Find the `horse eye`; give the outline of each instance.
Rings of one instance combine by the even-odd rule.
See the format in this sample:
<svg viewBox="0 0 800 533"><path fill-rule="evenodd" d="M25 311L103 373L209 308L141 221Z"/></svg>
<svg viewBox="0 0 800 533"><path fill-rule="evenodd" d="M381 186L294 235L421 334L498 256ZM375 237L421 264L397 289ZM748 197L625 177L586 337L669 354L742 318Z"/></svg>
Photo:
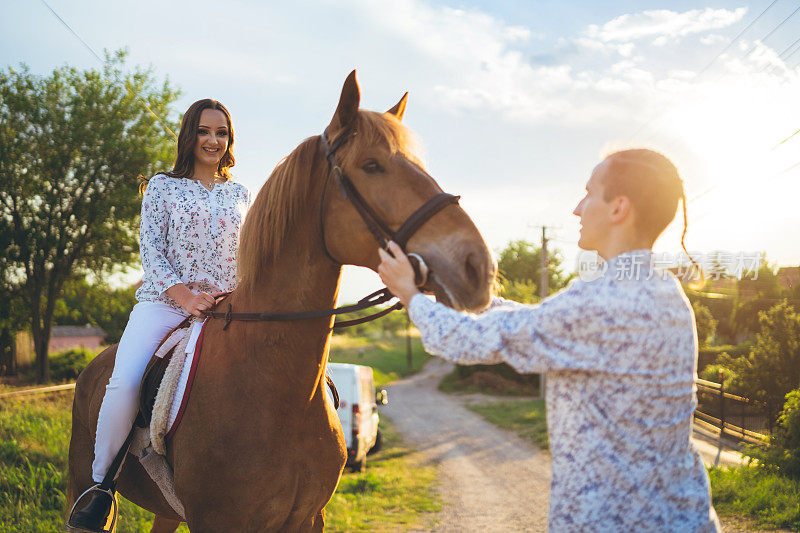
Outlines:
<svg viewBox="0 0 800 533"><path fill-rule="evenodd" d="M377 161L373 160L369 160L361 167L365 172L371 174L376 173L383 172L383 168L379 165Z"/></svg>

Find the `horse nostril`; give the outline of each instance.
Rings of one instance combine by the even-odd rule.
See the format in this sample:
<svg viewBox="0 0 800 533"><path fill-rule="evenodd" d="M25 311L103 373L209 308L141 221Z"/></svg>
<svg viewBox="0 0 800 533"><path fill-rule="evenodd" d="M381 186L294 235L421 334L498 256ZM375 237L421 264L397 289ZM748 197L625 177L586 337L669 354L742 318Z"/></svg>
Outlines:
<svg viewBox="0 0 800 533"><path fill-rule="evenodd" d="M470 286L476 289L480 289L482 284L482 277L480 273L480 265L483 264L476 260L474 254L469 254L465 264L465 271L467 280Z"/></svg>

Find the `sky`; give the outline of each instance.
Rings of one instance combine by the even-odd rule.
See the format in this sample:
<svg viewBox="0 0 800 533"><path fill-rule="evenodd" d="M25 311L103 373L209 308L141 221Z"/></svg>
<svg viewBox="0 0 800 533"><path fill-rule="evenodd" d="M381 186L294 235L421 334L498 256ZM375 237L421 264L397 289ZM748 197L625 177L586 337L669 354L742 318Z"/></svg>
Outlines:
<svg viewBox="0 0 800 533"><path fill-rule="evenodd" d="M653 148L667 154L678 166L689 198L687 246L694 254L765 252L770 261L781 266L800 265L800 248L795 241L800 219L800 135L777 144L800 128L800 16L798 1L727 2L649 1L561 2L494 0L451 1L395 0L390 3L367 0L274 2L236 1L115 2L88 0L46 0L94 50L128 48L128 65L151 66L156 79L167 79L183 93L175 105L175 117L197 99L209 97L222 101L232 113L236 135L234 176L256 193L277 162L305 138L320 133L331 119L345 76L357 68L364 108L382 111L392 107L405 91L410 91L404 122L418 135L426 168L447 192L461 195L463 206L495 252L517 238L538 241L544 224L568 271L575 268L579 224L572 212L595 165L611 150L633 147ZM58 67L99 68L98 62L39 0L3 0L0 4L0 68L26 63L35 74L46 74ZM346 266L339 301L350 302L381 286L377 275L366 269ZM679 215L654 248L663 253L679 253L682 219Z"/></svg>

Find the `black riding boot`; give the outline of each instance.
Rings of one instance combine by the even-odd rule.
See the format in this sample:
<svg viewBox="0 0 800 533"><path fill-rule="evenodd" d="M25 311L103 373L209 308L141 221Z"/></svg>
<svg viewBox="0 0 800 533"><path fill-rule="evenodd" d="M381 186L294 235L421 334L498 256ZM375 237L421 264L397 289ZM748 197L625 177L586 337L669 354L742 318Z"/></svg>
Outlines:
<svg viewBox="0 0 800 533"><path fill-rule="evenodd" d="M90 498L87 504L82 508L76 511L69 519L67 526L67 531L73 533L95 533L104 531L104 528L113 504L111 496L107 493L95 490L90 493Z"/></svg>

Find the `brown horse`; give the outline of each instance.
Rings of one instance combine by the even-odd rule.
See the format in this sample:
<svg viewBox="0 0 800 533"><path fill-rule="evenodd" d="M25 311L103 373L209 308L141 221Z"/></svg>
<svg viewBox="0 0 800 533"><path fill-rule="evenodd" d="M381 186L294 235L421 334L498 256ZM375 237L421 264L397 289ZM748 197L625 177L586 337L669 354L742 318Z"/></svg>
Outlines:
<svg viewBox="0 0 800 533"><path fill-rule="evenodd" d="M206 326L203 347L189 403L180 425L168 445L168 459L174 470L176 492L184 505L191 531L322 531L324 523L324 508L334 492L345 463L345 443L336 412L326 396L324 379L332 321L325 318L287 322L233 322L223 331L223 320L211 320ZM320 135L306 139L277 166L252 205L242 229L238 263L240 283L229 299L234 310L289 312L331 308L336 301L342 263L376 269L379 262L375 241L357 212L335 185L324 187L331 171L320 146ZM351 136L336 154L337 162L375 212L395 231L422 203L442 191L412 154L409 132L401 123L407 95L386 114L359 110L360 93L354 71L346 80L336 112L326 131L328 140L347 133ZM432 273L425 288L456 309L477 309L487 306L496 269L488 248L469 217L456 205L449 205L419 229L408 243L407 250L423 256ZM69 457L68 504L91 485L93 445L99 407L114 363L115 347L108 348L81 373L76 386ZM129 456L119 476L117 488L128 500L156 514L153 532L174 532L180 521L137 460Z"/></svg>

